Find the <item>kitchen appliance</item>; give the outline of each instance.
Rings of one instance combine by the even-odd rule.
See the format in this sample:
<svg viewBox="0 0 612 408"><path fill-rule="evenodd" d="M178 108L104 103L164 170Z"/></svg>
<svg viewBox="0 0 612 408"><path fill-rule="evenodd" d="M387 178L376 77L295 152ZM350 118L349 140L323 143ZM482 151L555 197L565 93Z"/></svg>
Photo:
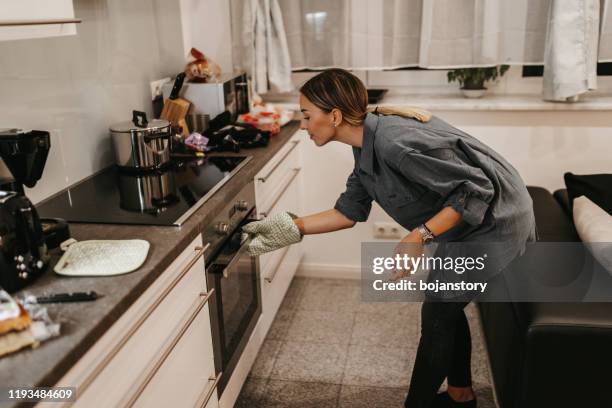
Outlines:
<svg viewBox="0 0 612 408"><path fill-rule="evenodd" d="M41 221L34 206L24 194L24 185L33 188L42 175L50 146L50 136L48 132L35 130L29 131L18 129L0 129L0 286L11 293L18 290L30 283L45 271L48 265L49 256Z"/></svg>
<svg viewBox="0 0 612 408"><path fill-rule="evenodd" d="M11 128L13 129L0 129L0 190L15 191L24 194L23 186L34 187L37 181L41 178L50 147L50 137L49 132L36 130L26 131L26 130Z"/></svg>
<svg viewBox="0 0 612 408"><path fill-rule="evenodd" d="M250 103L249 90L246 73L223 73L217 82L201 83L190 82L184 83L182 88L181 97L191 102L192 106L190 112L194 114L207 114L211 119L227 110L230 113L232 122L236 120L239 114L246 113L250 111ZM164 99L169 98L172 91L173 85L168 83L162 87Z"/></svg>
<svg viewBox="0 0 612 408"><path fill-rule="evenodd" d="M112 166L77 184L38 205L39 215L46 217L61 217L71 222L179 226L226 182L252 159L248 156L207 156L203 158L180 159L172 158L165 168L152 171L135 172Z"/></svg>
<svg viewBox="0 0 612 408"><path fill-rule="evenodd" d="M49 258L40 220L32 203L24 195L14 192L0 191L0 286L10 293L14 292L22 288L42 274L46 270Z"/></svg>
<svg viewBox="0 0 612 408"><path fill-rule="evenodd" d="M214 295L209 302L216 374L220 377L217 393L222 394L260 317L262 308L258 259L247 254L247 247L251 238L240 230L242 226L256 216L254 184L250 182L231 200L216 218L202 233L204 243L210 244L209 249L205 254L207 289L214 288Z"/></svg>
<svg viewBox="0 0 612 408"><path fill-rule="evenodd" d="M158 169L169 163L170 159L171 135L171 123L163 119L156 119L148 122L145 112L133 111L133 117L132 121L121 122L110 127L110 131L115 153L116 164L124 169L147 170Z"/></svg>

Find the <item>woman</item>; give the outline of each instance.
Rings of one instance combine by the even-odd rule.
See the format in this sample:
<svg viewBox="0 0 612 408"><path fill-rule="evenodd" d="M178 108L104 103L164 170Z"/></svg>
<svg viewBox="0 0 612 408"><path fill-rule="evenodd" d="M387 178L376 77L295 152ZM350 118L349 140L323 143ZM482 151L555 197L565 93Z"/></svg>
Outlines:
<svg viewBox="0 0 612 408"><path fill-rule="evenodd" d="M357 222L367 221L373 199L393 218L411 232L400 241L418 248L431 241L444 242L504 242L504 254L499 261L502 267L524 250L525 242L535 240L535 224L531 199L523 182L515 169L497 153L476 139L435 117L428 118L425 112L387 109L382 116L379 112L369 113L367 109L367 93L363 83L356 77L343 69L331 69L318 74L300 88L300 105L303 116L301 126L318 147L335 140L353 147L355 166L347 181L345 192L341 194L333 209L303 217L282 213L248 225L243 229L254 236L249 249L255 255L300 241L303 235L330 232L352 227ZM470 362L471 342L468 323L463 309L470 301L470 297L441 302L428 298L422 305L421 336L405 406L410 408L431 407L476 407L476 399L471 384ZM448 382L448 392L436 394L446 377Z"/></svg>

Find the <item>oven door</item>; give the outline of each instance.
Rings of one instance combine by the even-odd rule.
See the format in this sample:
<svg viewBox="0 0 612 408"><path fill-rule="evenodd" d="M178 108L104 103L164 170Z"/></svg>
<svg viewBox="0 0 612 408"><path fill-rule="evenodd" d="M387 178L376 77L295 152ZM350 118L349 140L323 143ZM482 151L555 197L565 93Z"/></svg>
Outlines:
<svg viewBox="0 0 612 408"><path fill-rule="evenodd" d="M215 351L215 365L217 374L221 376L218 387L219 396L221 395L240 357L261 314L261 294L258 263L257 257L250 257L247 251L247 247L250 241L248 234L242 233L239 226L226 241L216 258L212 260L207 269L207 281L209 286L215 289L214 296L210 308L213 337L213 344Z"/></svg>

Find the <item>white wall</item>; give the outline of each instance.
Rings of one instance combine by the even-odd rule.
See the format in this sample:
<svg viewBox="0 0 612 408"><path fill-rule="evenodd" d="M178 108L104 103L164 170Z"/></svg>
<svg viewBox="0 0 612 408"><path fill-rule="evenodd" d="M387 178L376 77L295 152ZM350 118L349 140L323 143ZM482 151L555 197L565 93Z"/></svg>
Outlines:
<svg viewBox="0 0 612 408"><path fill-rule="evenodd" d="M188 50L193 45L208 54L226 70L231 69L231 42L224 36L229 35L229 4L221 0L89 0L74 2L75 16L84 21L77 28L77 36L0 42L0 87L2 94L0 101L0 127L12 127L47 130L51 132L52 147L43 176L39 183L26 193L33 201L37 202L113 163L113 153L108 131L109 125L131 119L131 110L142 110L152 115L150 81L173 75L183 70ZM184 27L189 37L183 42Z"/></svg>
<svg viewBox="0 0 612 408"><path fill-rule="evenodd" d="M180 6L182 18L182 30L184 41L184 54L187 56L192 47L196 48L214 61L219 64L223 72L232 70L231 36L230 13L229 0L180 0Z"/></svg>

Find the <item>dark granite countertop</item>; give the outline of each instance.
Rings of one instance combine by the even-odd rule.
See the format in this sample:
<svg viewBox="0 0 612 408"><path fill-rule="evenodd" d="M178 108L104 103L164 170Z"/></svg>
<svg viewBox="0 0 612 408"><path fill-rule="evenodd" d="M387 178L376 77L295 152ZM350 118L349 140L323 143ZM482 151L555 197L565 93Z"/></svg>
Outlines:
<svg viewBox="0 0 612 408"><path fill-rule="evenodd" d="M293 121L283 127L279 135L272 137L267 148L243 149L238 155L250 155L254 158L247 164L206 202L180 227L169 227L95 224L70 224L71 236L78 240L101 239L147 239L151 245L147 259L142 267L131 273L117 276L92 278L59 276L52 271L52 265L44 275L26 289L30 294L39 295L47 293L94 290L105 296L93 302L49 304L47 308L51 318L61 324L61 335L43 343L36 349L23 350L0 359L0 385L5 386L52 386L64 376L67 372L155 280L219 212L234 195L268 162L299 128L299 122ZM60 253L55 250L53 264L59 259Z"/></svg>

